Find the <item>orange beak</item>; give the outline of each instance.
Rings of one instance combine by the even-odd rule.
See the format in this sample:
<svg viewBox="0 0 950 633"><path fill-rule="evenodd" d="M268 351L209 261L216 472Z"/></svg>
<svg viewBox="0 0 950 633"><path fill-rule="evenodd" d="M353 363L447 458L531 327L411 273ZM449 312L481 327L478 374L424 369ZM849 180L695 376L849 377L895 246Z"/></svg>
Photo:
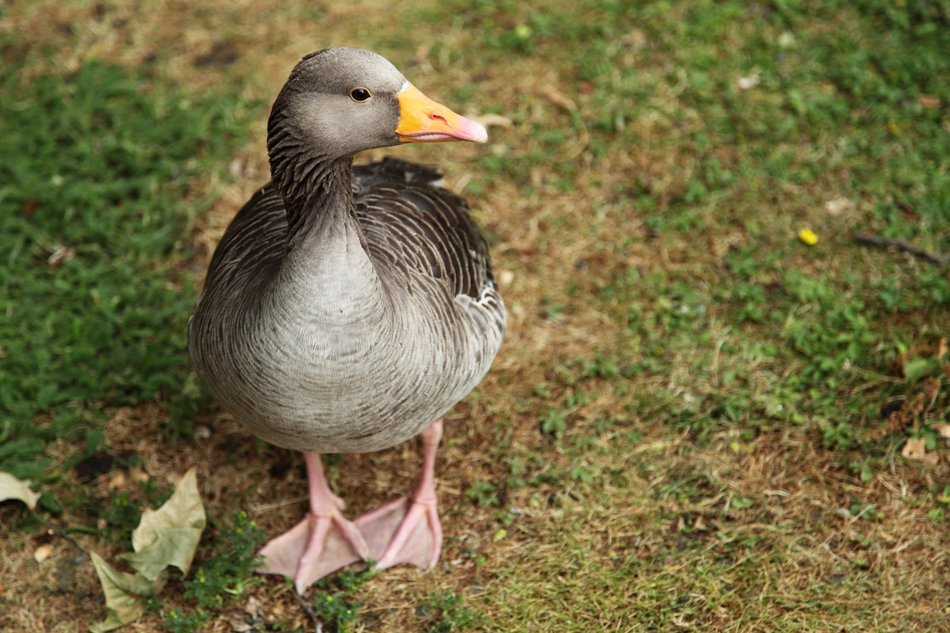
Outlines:
<svg viewBox="0 0 950 633"><path fill-rule="evenodd" d="M428 98L409 82L397 94L400 110L399 122L395 132L401 142L436 142L462 140L483 143L487 141L487 132L484 126L459 115L448 108Z"/></svg>

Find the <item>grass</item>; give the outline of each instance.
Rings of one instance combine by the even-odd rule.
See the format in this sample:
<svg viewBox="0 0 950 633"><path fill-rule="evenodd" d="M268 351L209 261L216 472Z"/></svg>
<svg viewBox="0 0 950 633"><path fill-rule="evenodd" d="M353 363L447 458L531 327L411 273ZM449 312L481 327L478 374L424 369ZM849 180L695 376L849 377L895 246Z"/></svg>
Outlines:
<svg viewBox="0 0 950 633"><path fill-rule="evenodd" d="M5 503L0 628L31 629L50 612L82 625L92 621L98 589L78 549L122 548L141 506L159 504L173 475L195 462L213 526L191 577L173 582L141 626L145 630L230 630L235 621L267 630L409 631L938 630L946 620L947 452L937 424L948 420L948 270L895 249L872 250L851 240L855 232L908 241L930 253L950 253L947 86L950 9L938 1L597 2L569 10L555 2L442 2L384 11L373 3L315 12L296 2L273 7L275 17L213 1L206 9L142 14L123 1L106 8L15 6L0 15L4 107L0 199L0 253L13 253L0 275L0 309L15 317L0 323L1 468L41 481L45 507L34 514ZM446 540L442 563L429 575L401 567L371 576L357 569L331 578L298 603L285 583L250 576L254 539L230 547L242 509L270 536L300 520L303 474L294 456L254 441L204 397L186 369L184 327L209 250L238 206L267 178L263 151L264 107L297 57L330 41L382 51L427 93L462 111L501 115L487 147L396 148L401 157L444 165L449 185L465 193L488 236L512 320L506 346L487 380L448 418L438 486ZM330 481L355 515L411 488L418 457L414 446L331 461ZM909 439L921 439L935 463L905 459L901 453ZM48 540L58 547L45 564L35 564L28 553ZM819 243L808 247L795 237L802 227L816 231ZM228 164L236 183L218 184Z"/></svg>
<svg viewBox="0 0 950 633"><path fill-rule="evenodd" d="M0 327L3 361L0 395L2 403L0 467L21 477L44 478L49 468L43 448L57 438L83 446L79 455L91 456L101 445L102 409L160 399L176 416L191 417L196 409L188 389L184 327L196 295L182 270L192 256L181 244L196 213L210 204L208 197L181 204L196 175L221 162L245 133L242 123L235 119L235 96L223 94L193 103L185 95L158 84L152 86L119 67L93 62L84 65L68 77L43 76L27 83L19 80L15 67L5 66L1 97L4 105L0 138L2 194L0 200L0 247L6 255L0 278L5 319Z"/></svg>

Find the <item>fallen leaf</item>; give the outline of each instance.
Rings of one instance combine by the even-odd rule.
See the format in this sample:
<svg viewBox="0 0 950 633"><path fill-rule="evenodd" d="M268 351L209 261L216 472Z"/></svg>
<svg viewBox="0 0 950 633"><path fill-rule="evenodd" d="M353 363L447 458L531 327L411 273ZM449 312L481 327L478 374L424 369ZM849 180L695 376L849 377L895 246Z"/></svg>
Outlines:
<svg viewBox="0 0 950 633"><path fill-rule="evenodd" d="M132 536L134 553L121 556L137 571L131 574L116 570L95 553L90 553L105 596L107 611L107 619L90 627L91 633L104 633L134 621L144 613L143 597L159 593L164 585L167 567L174 566L187 575L206 522L205 512L197 489L195 469L191 468L182 478L171 497L158 510L146 510Z"/></svg>
<svg viewBox="0 0 950 633"><path fill-rule="evenodd" d="M945 439L950 439L950 423L938 423L934 425L934 428L941 437Z"/></svg>
<svg viewBox="0 0 950 633"><path fill-rule="evenodd" d="M935 453L927 453L924 438L912 438L907 440L901 452L902 456L911 460L924 462L929 465L937 465L940 456Z"/></svg>
<svg viewBox="0 0 950 633"><path fill-rule="evenodd" d="M194 427L193 436L195 440L201 441L206 440L210 438L212 434L211 429L205 425L199 424Z"/></svg>
<svg viewBox="0 0 950 633"><path fill-rule="evenodd" d="M842 213L852 211L855 207L854 202L845 197L839 197L826 201L824 207L831 215L839 215Z"/></svg>
<svg viewBox="0 0 950 633"><path fill-rule="evenodd" d="M941 102L940 98L934 95L926 94L921 94L918 99L920 104L925 108L931 109L935 109L941 107Z"/></svg>
<svg viewBox="0 0 950 633"><path fill-rule="evenodd" d="M91 557L104 592L107 611L107 616L105 620L89 627L92 633L103 633L121 627L138 619L145 612L145 607L141 598L152 593L152 583L139 574L131 574L117 571L93 551Z"/></svg>
<svg viewBox="0 0 950 633"><path fill-rule="evenodd" d="M115 472L110 476L107 484L109 489L113 491L121 488L125 486L126 482L126 475L120 470Z"/></svg>
<svg viewBox="0 0 950 633"><path fill-rule="evenodd" d="M263 617L262 604L256 597L250 596L244 610L246 613L256 620Z"/></svg>
<svg viewBox="0 0 950 633"><path fill-rule="evenodd" d="M752 88L760 84L761 78L759 73L753 73L747 76L740 77L737 82L737 86L742 90L747 90Z"/></svg>
<svg viewBox="0 0 950 633"><path fill-rule="evenodd" d="M18 500L24 502L30 510L35 509L37 502L41 495L30 489L28 480L21 480L6 472L0 472L0 502L11 499Z"/></svg>
<svg viewBox="0 0 950 633"><path fill-rule="evenodd" d="M907 440L901 452L902 456L909 459L920 460L926 452L925 445L925 440L922 438L912 438Z"/></svg>
<svg viewBox="0 0 950 633"><path fill-rule="evenodd" d="M146 578L152 581L158 580L165 568L171 566L178 568L185 576L189 570L206 521L205 512L197 489L195 468L191 468L182 478L172 496L158 510L146 510L143 514L139 525L132 534L133 554L126 554L121 557Z"/></svg>
<svg viewBox="0 0 950 633"><path fill-rule="evenodd" d="M33 553L33 556L37 563L41 563L45 561L50 555L54 549L53 545L49 544L43 544L36 548Z"/></svg>
<svg viewBox="0 0 950 633"><path fill-rule="evenodd" d="M246 622L243 617L231 615L225 618L234 633L244 633L253 629L253 625Z"/></svg>

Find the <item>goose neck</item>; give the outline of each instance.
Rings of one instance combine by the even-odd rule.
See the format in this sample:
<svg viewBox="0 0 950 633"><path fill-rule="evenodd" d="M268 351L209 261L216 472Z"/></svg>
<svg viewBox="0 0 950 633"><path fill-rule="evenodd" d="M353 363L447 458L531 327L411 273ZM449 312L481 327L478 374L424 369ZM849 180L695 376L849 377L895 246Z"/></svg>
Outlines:
<svg viewBox="0 0 950 633"><path fill-rule="evenodd" d="M354 216L355 209L351 187L352 177L352 158L347 158L328 161L313 161L294 170L290 178L284 178L276 182L286 207L288 226L288 247L293 248L313 234L341 226Z"/></svg>

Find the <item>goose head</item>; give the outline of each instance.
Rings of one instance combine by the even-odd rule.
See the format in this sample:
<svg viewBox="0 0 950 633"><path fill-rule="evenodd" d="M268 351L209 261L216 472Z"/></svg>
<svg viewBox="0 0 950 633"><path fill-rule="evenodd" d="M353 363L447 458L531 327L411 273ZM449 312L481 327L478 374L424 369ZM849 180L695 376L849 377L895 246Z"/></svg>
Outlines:
<svg viewBox="0 0 950 633"><path fill-rule="evenodd" d="M360 151L408 142L472 141L485 143L487 136L485 128L427 97L414 86L385 58L369 51L349 48L330 48L307 55L295 67L274 103L268 125L268 148L272 169L277 177L285 160L293 163L322 162L347 158Z"/></svg>

